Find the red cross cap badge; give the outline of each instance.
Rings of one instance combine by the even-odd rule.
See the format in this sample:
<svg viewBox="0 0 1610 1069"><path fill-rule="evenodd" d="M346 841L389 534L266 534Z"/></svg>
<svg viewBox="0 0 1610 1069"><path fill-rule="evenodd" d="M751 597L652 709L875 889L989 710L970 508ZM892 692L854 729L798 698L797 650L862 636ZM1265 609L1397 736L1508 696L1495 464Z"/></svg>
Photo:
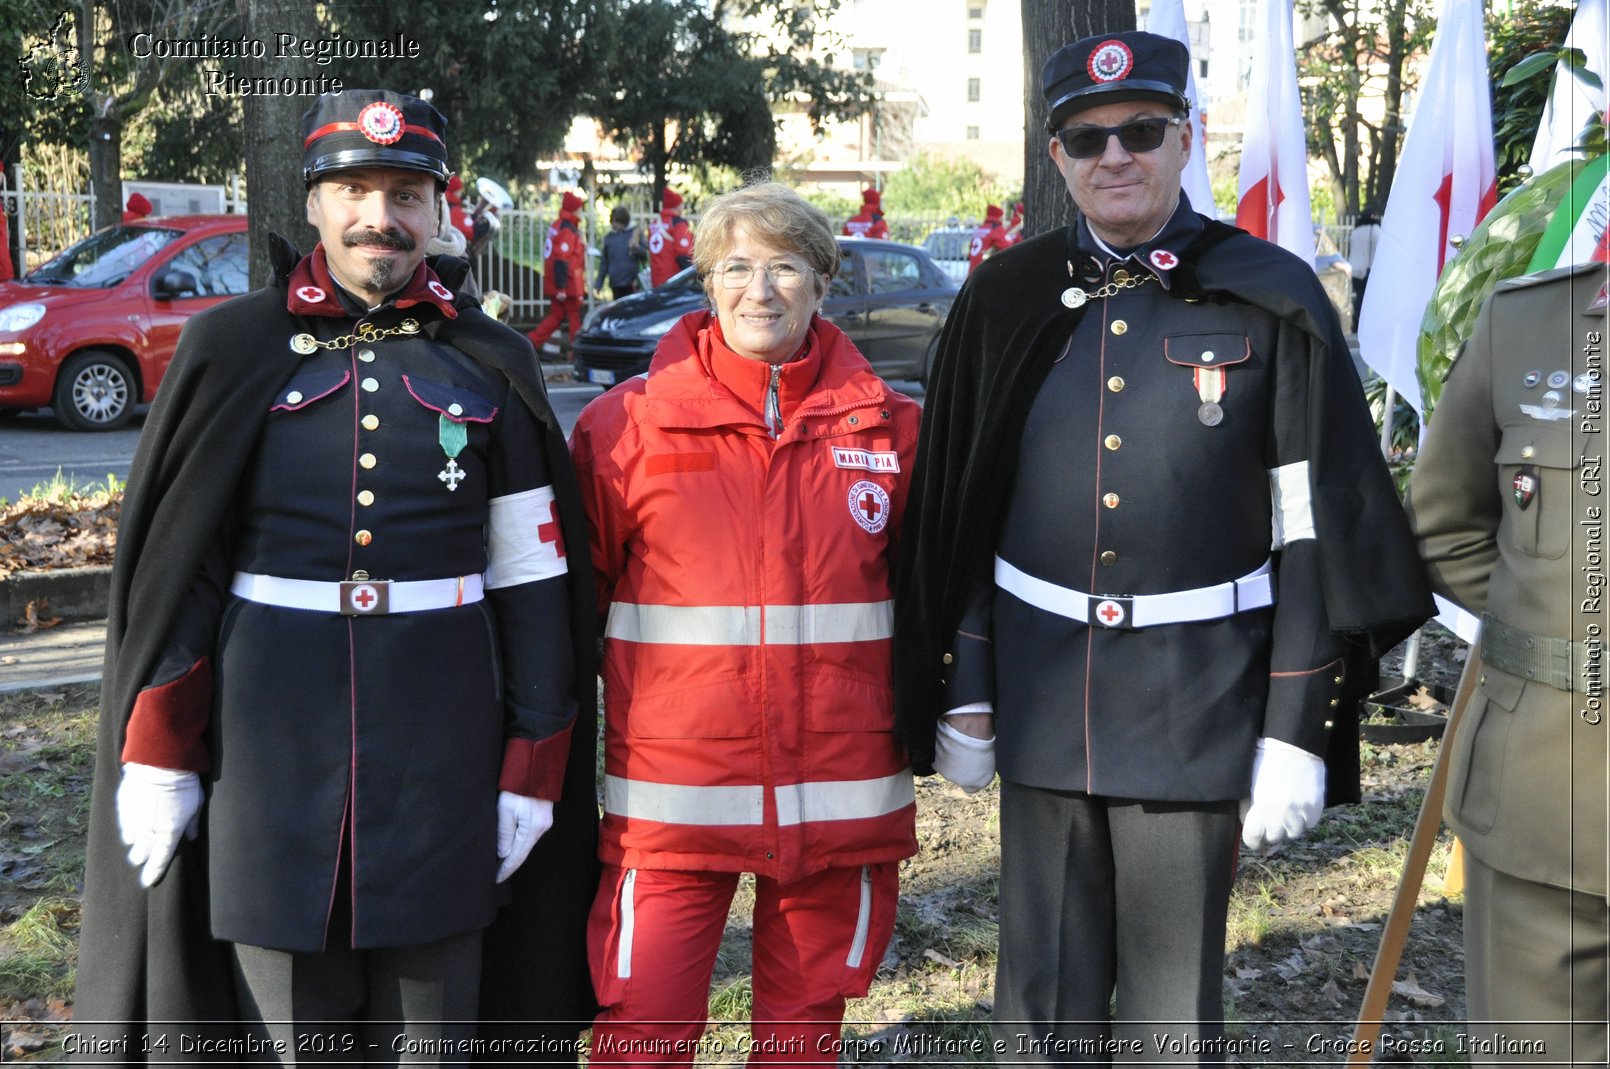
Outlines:
<svg viewBox="0 0 1610 1069"><path fill-rule="evenodd" d="M383 101L376 101L362 108L358 117L358 128L369 141L384 145L390 145L400 140L404 132L404 116L401 110L393 104Z"/></svg>
<svg viewBox="0 0 1610 1069"><path fill-rule="evenodd" d="M890 499L883 487L869 480L857 481L850 489L848 501L852 517L867 532L875 534L881 532L888 525L890 509Z"/></svg>
<svg viewBox="0 0 1610 1069"><path fill-rule="evenodd" d="M1150 263L1157 269L1161 271L1169 271L1179 264L1178 256L1166 249L1157 249L1150 253L1149 258Z"/></svg>
<svg viewBox="0 0 1610 1069"><path fill-rule="evenodd" d="M1109 40L1098 46L1092 53L1087 64L1087 70L1093 80L1100 82L1110 82L1125 78L1132 70L1134 61L1132 51L1123 43L1116 40Z"/></svg>
<svg viewBox="0 0 1610 1069"><path fill-rule="evenodd" d="M1096 606L1095 614L1100 624L1107 627L1118 627L1124 623L1126 614L1124 607L1116 601L1108 599L1100 601Z"/></svg>

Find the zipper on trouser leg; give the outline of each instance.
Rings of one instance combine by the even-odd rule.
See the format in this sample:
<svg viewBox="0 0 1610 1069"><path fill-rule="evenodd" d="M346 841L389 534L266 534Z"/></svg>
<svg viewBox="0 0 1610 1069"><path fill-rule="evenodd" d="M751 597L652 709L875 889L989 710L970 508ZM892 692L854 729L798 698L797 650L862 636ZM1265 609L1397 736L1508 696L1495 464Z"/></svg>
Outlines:
<svg viewBox="0 0 1610 1069"><path fill-rule="evenodd" d="M859 910L854 934L846 962L848 968L855 969L861 967L870 927L872 900L872 880L869 866L863 865L861 870Z"/></svg>
<svg viewBox="0 0 1610 1069"><path fill-rule="evenodd" d="M620 894L620 925L616 966L618 979L626 979L631 978L632 953L635 930L635 905L634 900L636 869L628 869L624 874Z"/></svg>

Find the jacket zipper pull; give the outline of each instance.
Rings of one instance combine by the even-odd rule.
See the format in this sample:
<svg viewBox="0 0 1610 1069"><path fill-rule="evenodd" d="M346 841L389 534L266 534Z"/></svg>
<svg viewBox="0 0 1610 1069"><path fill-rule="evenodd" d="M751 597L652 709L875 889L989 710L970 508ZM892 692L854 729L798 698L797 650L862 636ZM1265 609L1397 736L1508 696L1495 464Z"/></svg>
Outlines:
<svg viewBox="0 0 1610 1069"><path fill-rule="evenodd" d="M781 369L781 365L771 365L770 378L765 403L765 420L772 439L778 438L781 432L783 423L780 411L780 398L779 394Z"/></svg>

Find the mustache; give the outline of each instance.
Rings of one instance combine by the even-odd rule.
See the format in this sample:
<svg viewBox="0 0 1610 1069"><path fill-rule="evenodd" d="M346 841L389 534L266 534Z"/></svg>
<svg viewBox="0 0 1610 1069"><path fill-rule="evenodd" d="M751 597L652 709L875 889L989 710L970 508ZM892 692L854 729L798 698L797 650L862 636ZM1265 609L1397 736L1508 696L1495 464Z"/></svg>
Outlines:
<svg viewBox="0 0 1610 1069"><path fill-rule="evenodd" d="M412 251L416 246L416 242L406 234L399 231L360 230L343 235L343 246L350 247L368 245L400 251Z"/></svg>

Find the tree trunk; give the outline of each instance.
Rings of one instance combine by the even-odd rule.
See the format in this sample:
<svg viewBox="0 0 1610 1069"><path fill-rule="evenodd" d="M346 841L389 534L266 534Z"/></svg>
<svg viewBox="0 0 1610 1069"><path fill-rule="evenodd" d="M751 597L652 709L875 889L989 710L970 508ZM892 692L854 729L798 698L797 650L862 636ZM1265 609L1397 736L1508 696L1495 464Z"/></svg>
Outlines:
<svg viewBox="0 0 1610 1069"><path fill-rule="evenodd" d="M268 235L277 232L305 253L313 248L318 236L306 221L306 190L301 178L302 143L300 117L315 102L313 97L253 94L245 96L243 132L249 223L251 283L256 288L271 281ZM320 36L313 5L297 0L237 0L242 34L248 39L272 40L275 33L286 32L307 40ZM315 77L320 73L312 59L278 58L271 48L263 60L245 60L244 77L302 78Z"/></svg>
<svg viewBox="0 0 1610 1069"><path fill-rule="evenodd" d="M1385 32L1388 48L1387 70L1379 161L1372 171L1368 201L1377 213L1383 211L1395 174L1399 146L1403 135L1401 111L1404 88L1403 73L1409 47L1405 33L1407 0L1392 0L1387 13Z"/></svg>
<svg viewBox="0 0 1610 1069"><path fill-rule="evenodd" d="M91 229L96 230L119 223L123 204L121 193L121 118L114 93L98 93L95 88L96 24L99 13L95 5L85 2L76 11L74 20L79 52L88 73L84 85L84 95L90 111L88 152L93 199L91 205Z"/></svg>
<svg viewBox="0 0 1610 1069"><path fill-rule="evenodd" d="M1041 68L1057 49L1088 35L1136 29L1135 6L1132 0L1021 0L1021 9L1024 61L1025 144L1024 192L1025 208L1024 235L1030 236L1070 224L1073 216L1073 204L1063 179L1048 156L1049 139L1045 127L1046 111L1041 86Z"/></svg>

